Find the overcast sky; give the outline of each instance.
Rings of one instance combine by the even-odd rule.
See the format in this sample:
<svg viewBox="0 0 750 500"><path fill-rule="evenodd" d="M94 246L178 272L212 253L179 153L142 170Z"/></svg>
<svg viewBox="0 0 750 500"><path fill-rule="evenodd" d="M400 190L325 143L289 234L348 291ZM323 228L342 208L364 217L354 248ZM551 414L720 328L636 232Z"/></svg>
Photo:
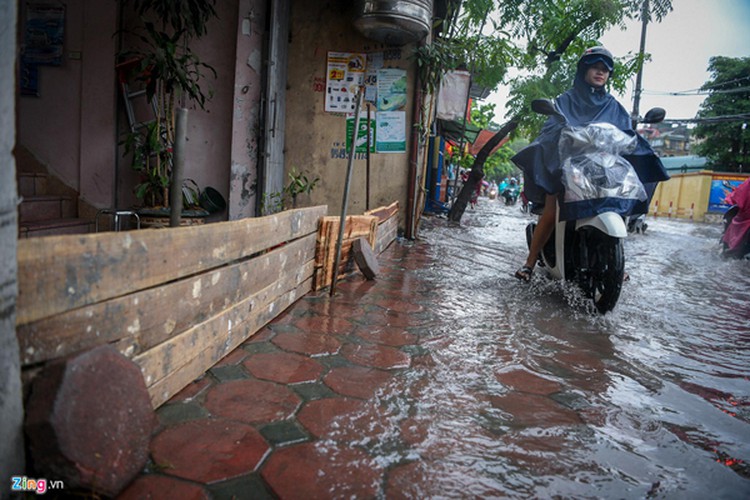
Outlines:
<svg viewBox="0 0 750 500"><path fill-rule="evenodd" d="M697 90L711 77L707 70L709 59L718 55L730 57L750 57L750 0L672 0L673 10L659 23L649 23L647 31L646 50L653 58L644 65L640 114L652 107L659 106L667 109L667 118L673 119L694 117L705 96L670 96L665 93ZM604 36L601 41L616 56L624 55L628 52L636 53L639 49L641 26L639 22L631 22L624 32L616 28ZM506 97L505 89L500 89L488 97L487 102L496 103L496 122L502 122ZM628 111L632 110L632 92L636 83L633 77L626 95L615 95Z"/></svg>

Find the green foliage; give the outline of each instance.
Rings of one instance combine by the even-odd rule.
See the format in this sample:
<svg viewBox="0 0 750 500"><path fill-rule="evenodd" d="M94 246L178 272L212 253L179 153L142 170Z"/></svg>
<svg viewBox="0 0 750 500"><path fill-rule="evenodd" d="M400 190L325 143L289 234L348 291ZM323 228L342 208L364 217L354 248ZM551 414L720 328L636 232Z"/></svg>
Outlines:
<svg viewBox="0 0 750 500"><path fill-rule="evenodd" d="M151 12L161 19L164 26L170 26L174 32L185 32L199 38L207 33L206 26L209 20L217 16L215 9L216 0L121 0L125 3L132 3L134 10L142 17L149 16Z"/></svg>
<svg viewBox="0 0 750 500"><path fill-rule="evenodd" d="M486 180L495 180L497 183L505 177L510 176L518 175L518 170L510 159L516 152L507 145L504 145L486 159L483 168ZM471 114L471 123L483 129L492 130L499 130L500 126L493 122L495 105L493 104L482 104L476 101L472 101L470 112ZM461 168L471 169L476 158L468 153L460 157L456 154L456 159L449 155L447 161L454 164L458 163Z"/></svg>
<svg viewBox="0 0 750 500"><path fill-rule="evenodd" d="M705 139L694 148L696 152L707 157L711 165L717 170L737 172L750 169L750 131L747 125L750 120L750 57L734 58L716 56L710 59L708 69L711 74L711 79L703 85L702 89L710 92L699 110L698 118L706 121L699 124L694 131L696 138Z"/></svg>
<svg viewBox="0 0 750 500"><path fill-rule="evenodd" d="M274 192L265 194L261 204L261 214L268 215L290 208L296 208L296 203L298 195L303 194L310 194L321 179L317 176L311 178L307 174L300 172L294 167L289 174L290 182L284 186L281 192Z"/></svg>
<svg viewBox="0 0 750 500"><path fill-rule="evenodd" d="M623 27L626 19L646 18L661 20L672 8L672 0L632 0L505 0L498 2L487 0L464 0L458 25L449 30L451 40L441 40L442 46L461 47L472 56L467 60L475 64L475 82L494 89L500 82L510 84L510 97L506 115L521 118L521 124L514 135L526 134L535 135L544 119L530 113L530 100L543 97L555 97L572 85L576 61L585 48L598 44L598 40L608 29L618 26ZM610 82L611 90L618 92L624 91L628 82L649 56L630 53L616 55L616 67ZM508 71L511 67L521 76L507 80ZM444 64L443 70L453 68ZM470 71L473 65L465 64Z"/></svg>
<svg viewBox="0 0 750 500"><path fill-rule="evenodd" d="M190 99L203 109L211 94L199 84L208 71L216 77L216 71L209 65L203 62L191 49L191 42L207 33L207 23L217 16L215 9L216 0L119 0L123 5L131 6L138 17L138 24L123 31L134 35L138 44L119 54L122 61L135 60L130 77L143 83L149 103L156 101L157 115L152 123L129 134L123 142L126 155L133 153L132 166L141 176L142 182L135 187L135 194L140 200L152 206L169 206L169 185L171 181L172 148L175 134L175 100Z"/></svg>
<svg viewBox="0 0 750 500"><path fill-rule="evenodd" d="M140 181L135 188L135 194L138 199L152 207L168 205L168 189L170 181L170 167L172 159L172 151L162 139L164 128L162 122L152 121L140 129L127 135L121 143L124 147L124 156L132 154L131 167L140 175Z"/></svg>
<svg viewBox="0 0 750 500"><path fill-rule="evenodd" d="M204 70L208 70L216 77L216 71L210 66L202 62L196 54L185 48L184 43L185 31L178 31L171 35L163 31L158 30L152 22L145 22L143 27L139 31L139 38L143 45L137 50L127 51L123 56L137 58L140 62L135 68L136 78L145 82L148 100L152 100L160 90L169 95L181 94L191 99L204 109L208 97L200 85L200 81L204 76Z"/></svg>

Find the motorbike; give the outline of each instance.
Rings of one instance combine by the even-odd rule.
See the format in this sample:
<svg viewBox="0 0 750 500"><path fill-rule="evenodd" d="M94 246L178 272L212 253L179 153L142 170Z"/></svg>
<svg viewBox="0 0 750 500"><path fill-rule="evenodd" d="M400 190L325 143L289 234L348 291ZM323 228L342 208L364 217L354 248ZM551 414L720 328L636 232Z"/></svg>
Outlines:
<svg viewBox="0 0 750 500"><path fill-rule="evenodd" d="M505 201L505 205L510 206L515 205L519 195L519 191L518 187L514 186L509 186L503 191L502 195Z"/></svg>
<svg viewBox="0 0 750 500"><path fill-rule="evenodd" d="M553 278L577 283L586 297L590 298L598 311L603 314L614 308L620 296L624 272L625 259L623 242L628 233L625 220L628 215L599 202L604 199L647 200L646 192L633 167L621 154L632 151L637 140L608 123L594 123L581 127L571 127L553 101L548 99L539 99L532 102L534 112L550 116L555 114L565 120L559 143L564 191L562 205L590 202L591 207L604 207L593 212L593 216L571 220L566 212L563 217L560 197L556 203L556 219L554 231L539 255L539 264ZM663 120L666 113L662 108L653 108L647 112L642 123L657 123ZM529 247L537 223L531 222L526 229L527 243Z"/></svg>
<svg viewBox="0 0 750 500"><path fill-rule="evenodd" d="M724 236L733 219L739 212L739 206L733 205L727 210L723 216L723 228L722 235L720 239L721 247L721 255L730 258L744 258L750 260L750 230L747 231L742 238L742 240L736 248L730 251L728 246L724 241Z"/></svg>
<svg viewBox="0 0 750 500"><path fill-rule="evenodd" d="M649 225L645 221L645 214L639 214L628 217L627 229L629 233L644 234Z"/></svg>

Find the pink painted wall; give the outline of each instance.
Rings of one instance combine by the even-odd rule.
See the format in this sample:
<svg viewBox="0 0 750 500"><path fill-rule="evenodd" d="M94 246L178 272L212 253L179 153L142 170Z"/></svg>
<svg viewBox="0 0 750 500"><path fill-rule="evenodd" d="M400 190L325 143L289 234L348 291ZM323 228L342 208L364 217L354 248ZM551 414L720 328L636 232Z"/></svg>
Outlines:
<svg viewBox="0 0 750 500"><path fill-rule="evenodd" d="M118 146L128 129L116 78L115 63L118 48L119 6L114 0L61 0L66 7L64 61L60 67L40 66L39 97L18 97L18 143L26 147L62 181L79 192L83 199L98 208L124 208L137 204L132 190L139 180ZM249 182L236 191L237 199L247 198L249 189L253 185L257 161L257 131L262 39L265 21L265 0L224 0L216 4L218 17L209 24L207 36L196 44L193 50L217 71L217 79L208 74L202 85L212 96L204 110L189 104L185 177L195 180L200 187L213 186L229 201L231 164L240 165ZM252 19L252 37L241 34L242 18L253 11L258 15ZM236 209L232 219L255 214ZM23 29L25 7L21 3L19 32ZM240 54L239 70L235 70L238 50ZM213 218L227 219L228 211ZM242 89L246 86L251 90L243 94ZM240 100L239 112L234 106ZM234 120L243 120L235 126Z"/></svg>
<svg viewBox="0 0 750 500"><path fill-rule="evenodd" d="M65 42L63 64L59 67L45 66L39 67L39 97L22 96L18 100L18 142L30 149L32 153L65 183L79 192L84 200L98 207L110 206L113 195L112 171L115 160L115 79L112 63L115 51L115 42L112 36L116 29L116 2L101 2L97 0L66 0ZM19 4L19 36L23 36L26 2Z"/></svg>

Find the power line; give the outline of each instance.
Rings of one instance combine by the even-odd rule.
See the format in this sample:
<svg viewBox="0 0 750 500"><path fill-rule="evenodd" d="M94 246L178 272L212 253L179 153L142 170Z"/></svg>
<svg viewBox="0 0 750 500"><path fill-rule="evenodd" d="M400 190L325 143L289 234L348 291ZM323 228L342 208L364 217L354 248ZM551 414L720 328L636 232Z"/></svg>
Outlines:
<svg viewBox="0 0 750 500"><path fill-rule="evenodd" d="M679 92L681 93L685 93L705 91L705 90L710 88L722 86L750 79L750 76L746 76L723 82L717 82L712 85L708 85L697 89L692 89Z"/></svg>
<svg viewBox="0 0 750 500"><path fill-rule="evenodd" d="M665 119L663 123L717 123L735 121L750 121L750 113L744 113L742 114L700 118L678 119Z"/></svg>
<svg viewBox="0 0 750 500"><path fill-rule="evenodd" d="M644 94L656 96L696 96L701 95L722 94L726 94L746 92L750 91L750 86L746 87L724 90L716 90L708 91L704 90L688 91L679 92L659 91L642 90Z"/></svg>

